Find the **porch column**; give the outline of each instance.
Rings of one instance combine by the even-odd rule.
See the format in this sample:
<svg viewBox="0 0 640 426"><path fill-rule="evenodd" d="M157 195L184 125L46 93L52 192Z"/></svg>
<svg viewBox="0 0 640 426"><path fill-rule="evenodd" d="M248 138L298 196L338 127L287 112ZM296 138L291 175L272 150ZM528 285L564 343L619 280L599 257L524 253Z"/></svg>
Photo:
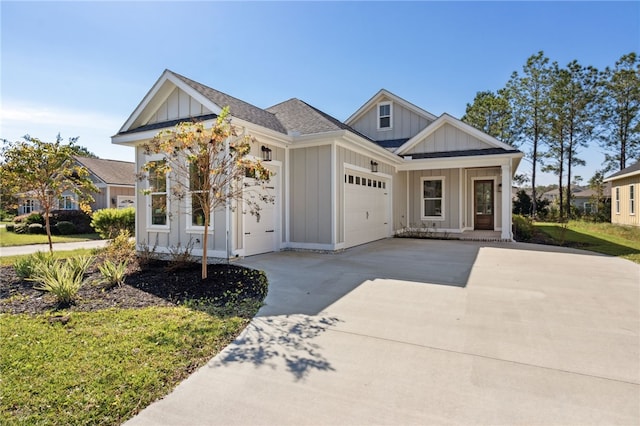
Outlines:
<svg viewBox="0 0 640 426"><path fill-rule="evenodd" d="M502 207L501 211L502 221L501 239L506 240L512 240L512 222L511 207L512 203L511 196L511 160L509 164L501 165L501 169L502 203Z"/></svg>

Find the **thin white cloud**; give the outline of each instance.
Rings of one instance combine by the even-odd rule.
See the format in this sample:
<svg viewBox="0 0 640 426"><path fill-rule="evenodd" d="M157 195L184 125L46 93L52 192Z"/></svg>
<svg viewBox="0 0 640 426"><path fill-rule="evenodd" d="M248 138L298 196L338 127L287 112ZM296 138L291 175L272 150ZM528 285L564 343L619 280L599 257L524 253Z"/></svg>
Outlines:
<svg viewBox="0 0 640 426"><path fill-rule="evenodd" d="M37 126L47 126L54 125L59 127L61 132L67 127L83 127L108 130L113 133L117 131L121 125L122 118L118 118L97 112L91 111L79 111L56 108L45 106L39 107L27 105L7 105L6 102L0 108L0 129L18 126L22 127L23 124L31 124Z"/></svg>

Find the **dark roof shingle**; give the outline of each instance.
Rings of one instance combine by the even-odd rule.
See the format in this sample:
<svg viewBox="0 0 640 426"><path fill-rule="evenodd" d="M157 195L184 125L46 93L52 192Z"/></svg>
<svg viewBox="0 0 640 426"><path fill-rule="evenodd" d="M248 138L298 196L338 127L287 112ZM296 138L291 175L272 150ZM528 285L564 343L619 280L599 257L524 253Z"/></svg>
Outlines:
<svg viewBox="0 0 640 426"><path fill-rule="evenodd" d="M128 162L116 160L100 159L75 156L76 161L82 165L107 184L114 185L124 185L131 186L135 185L135 164L132 162Z"/></svg>
<svg viewBox="0 0 640 426"><path fill-rule="evenodd" d="M174 72L170 71L174 75L195 90L220 107L223 108L228 106L231 115L241 119L270 129L278 132L286 134L287 132L285 128L275 116L276 115L229 95L201 84Z"/></svg>
<svg viewBox="0 0 640 426"><path fill-rule="evenodd" d="M612 178L613 178L631 173L640 171L640 161L637 161L636 163L621 170L605 178L608 180Z"/></svg>
<svg viewBox="0 0 640 426"><path fill-rule="evenodd" d="M489 148L487 149L480 149L464 150L448 151L436 152L413 154L407 154L402 156L410 156L414 159L441 158L454 157L476 156L485 155L510 154L521 152L515 149L509 150L502 148Z"/></svg>

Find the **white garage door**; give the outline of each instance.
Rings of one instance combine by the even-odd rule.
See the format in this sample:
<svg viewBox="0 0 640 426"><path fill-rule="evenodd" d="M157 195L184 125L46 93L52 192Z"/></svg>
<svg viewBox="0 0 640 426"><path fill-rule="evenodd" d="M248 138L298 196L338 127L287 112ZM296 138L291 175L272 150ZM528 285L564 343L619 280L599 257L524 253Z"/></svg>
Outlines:
<svg viewBox="0 0 640 426"><path fill-rule="evenodd" d="M275 175L268 184L256 185L255 180L247 177L244 181L245 187L244 197L257 203L260 207L259 216L251 215L245 207L247 212L244 216L244 248L245 256L253 255L270 252L279 249L278 240L277 224L278 216L277 203L278 189L277 185L279 176ZM269 197L273 197L273 203L264 201L264 196Z"/></svg>
<svg viewBox="0 0 640 426"><path fill-rule="evenodd" d="M349 247L388 237L389 229L390 185L388 179L382 178L378 175L347 170L345 174L345 246Z"/></svg>

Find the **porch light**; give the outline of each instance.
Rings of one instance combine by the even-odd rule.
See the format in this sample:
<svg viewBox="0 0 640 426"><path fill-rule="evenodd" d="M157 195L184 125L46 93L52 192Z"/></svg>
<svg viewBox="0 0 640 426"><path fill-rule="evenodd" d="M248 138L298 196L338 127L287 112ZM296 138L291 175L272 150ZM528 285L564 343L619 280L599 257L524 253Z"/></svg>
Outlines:
<svg viewBox="0 0 640 426"><path fill-rule="evenodd" d="M372 160L371 161L371 171L374 173L378 172L378 163Z"/></svg>
<svg viewBox="0 0 640 426"><path fill-rule="evenodd" d="M272 159L272 150L269 148L263 145L261 148L262 154L262 160L265 161L271 161Z"/></svg>

